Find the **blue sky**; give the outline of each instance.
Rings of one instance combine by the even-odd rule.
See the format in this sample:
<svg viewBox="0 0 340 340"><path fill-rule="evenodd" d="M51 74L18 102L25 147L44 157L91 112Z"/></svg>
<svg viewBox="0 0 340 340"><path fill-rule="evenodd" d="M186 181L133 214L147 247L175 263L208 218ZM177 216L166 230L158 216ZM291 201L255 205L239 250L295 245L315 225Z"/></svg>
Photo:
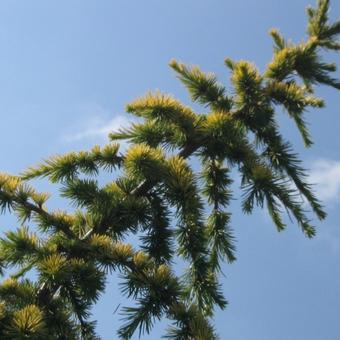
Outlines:
<svg viewBox="0 0 340 340"><path fill-rule="evenodd" d="M285 36L297 41L305 37L306 20L304 10L311 0L175 0L169 1L139 0L56 0L3 0L0 4L0 83L1 145L0 170L17 174L27 167L53 154L88 148L97 143L104 144L109 131L127 123L131 118L124 114L125 104L150 90L158 89L172 94L186 103L190 103L186 92L167 65L171 58L198 65L204 70L216 72L221 82L228 83L228 73L222 62L225 58L253 60L262 71L270 60L272 43L267 33L270 28L278 27ZM317 224L319 234L312 240L306 239L295 224L289 223L288 231L278 234L264 212L258 210L251 216L242 216L238 200L234 201L232 207L238 259L235 263L224 267L224 292L230 303L226 310L216 314L216 327L222 339L247 340L338 340L340 332L340 183L339 94L335 90L322 87L317 93L327 101L326 109L309 112L308 119L315 144L310 150L305 150L292 123L279 113L283 134L293 142L305 163L319 196L324 202L329 215L326 221ZM120 302L117 280L114 276L109 281L107 292L94 310L94 317L99 320L98 331L103 339L116 339L115 332L119 324L119 314L112 314ZM13 228L15 221L6 215L0 219L2 230ZM340 2L333 0L331 16L336 19L340 13ZM156 327L148 339L160 339L163 324ZM51 202L52 207L65 207L63 201L56 199ZM328 55L326 59L340 63L339 55ZM46 182L38 187L46 188Z"/></svg>

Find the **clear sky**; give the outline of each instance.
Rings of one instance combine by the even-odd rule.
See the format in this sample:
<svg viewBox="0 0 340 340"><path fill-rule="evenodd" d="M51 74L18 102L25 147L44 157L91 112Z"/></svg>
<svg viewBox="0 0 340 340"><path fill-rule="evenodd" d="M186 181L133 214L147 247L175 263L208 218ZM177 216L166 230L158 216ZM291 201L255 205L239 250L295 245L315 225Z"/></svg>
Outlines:
<svg viewBox="0 0 340 340"><path fill-rule="evenodd" d="M168 67L171 58L200 66L203 70L216 72L221 82L228 82L228 72L222 63L225 57L253 60L262 70L271 59L272 43L267 33L270 27L279 27L284 35L296 41L305 37L306 19L304 9L312 0L97 0L1 0L0 5L0 101L1 126L0 141L1 148L0 170L16 173L52 154L90 148L94 143L104 144L109 131L127 123L129 117L124 114L124 104L154 88L171 93L186 103L190 102L185 90ZM238 259L234 264L224 267L224 292L230 303L226 310L216 312L216 327L222 339L243 340L339 340L340 336L340 162L339 114L340 93L332 89L321 87L317 93L327 100L327 109L309 112L308 119L315 144L309 151L304 149L292 123L280 112L280 119L285 136L293 142L310 172L312 182L317 183L316 191L324 202L329 215L325 222L317 223L318 235L312 240L306 239L295 224L289 223L287 231L278 234L264 212L257 210L253 216L242 216L236 194L232 207ZM120 316L113 313L121 301L117 286L117 277L109 280L107 292L94 310L94 318L98 319L98 331L103 339L115 339ZM0 219L2 231L14 226L14 220L6 216ZM333 0L331 16L338 19L340 13L340 0ZM160 339L162 326L157 326L147 339ZM339 55L328 55L325 59L340 62ZM53 200L52 206L65 207L63 201Z"/></svg>

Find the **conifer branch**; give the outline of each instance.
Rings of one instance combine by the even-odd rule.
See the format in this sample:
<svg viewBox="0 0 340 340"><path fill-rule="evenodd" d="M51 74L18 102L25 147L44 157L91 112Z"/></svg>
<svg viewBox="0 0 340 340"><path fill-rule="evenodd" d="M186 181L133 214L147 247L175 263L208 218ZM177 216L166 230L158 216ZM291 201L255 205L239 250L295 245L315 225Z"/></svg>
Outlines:
<svg viewBox="0 0 340 340"><path fill-rule="evenodd" d="M263 74L249 61L224 60L230 70L233 95L228 95L226 87L219 83L215 75L202 72L197 66L189 67L174 60L169 63L194 100L211 110L206 114L198 114L171 96L156 92L137 99L127 106L127 110L144 121L109 135L112 140L128 140L131 144L125 155L119 154L119 144L110 144L102 148L97 146L87 152L74 152L50 158L38 166L30 168L20 177L0 174L0 212L13 211L21 222L35 222L40 234L32 233L27 226L6 233L0 240L0 269L18 267L11 277L0 284L0 338L97 339L94 322L90 321L90 309L105 289L105 277L108 272L118 271L122 278L122 292L136 302L136 306L123 308L124 322L118 333L121 338L128 339L136 332L149 333L154 323L164 317L172 322L166 337L170 339L218 339L211 321L215 307L225 308L226 304L218 279L224 260L235 261L234 239L229 225L231 216L226 210L230 202L230 184L229 171L236 168L241 176L242 206L244 213L251 213L255 206L266 207L279 232L286 227L283 215L284 210L294 218L306 236L313 237L315 230L301 202L301 196L305 197L317 217L322 220L326 215L321 204L313 192L299 158L281 134L276 119L277 106L283 107L298 129L306 147L313 145L305 115L307 109L324 107L323 101L314 95L314 86L325 84L340 90L339 80L332 77L337 65L323 61L320 51L339 50L340 21L330 24L328 16L329 0L318 0L316 8L308 8L308 40L297 44L290 43L277 29L270 32L274 42L274 55ZM59 211L48 212L44 205L49 196L34 190L26 181L38 177L46 177L52 182L61 182L61 196L70 200L77 207L74 214ZM184 276L180 281L171 268L175 251L189 264ZM120 177L101 187L95 178L102 170L120 170ZM140 232L141 251L121 242L127 234ZM194 156L200 157L202 168L199 179L187 159ZM36 270L36 284L24 278L32 270ZM210 217L204 219L205 202L211 209Z"/></svg>

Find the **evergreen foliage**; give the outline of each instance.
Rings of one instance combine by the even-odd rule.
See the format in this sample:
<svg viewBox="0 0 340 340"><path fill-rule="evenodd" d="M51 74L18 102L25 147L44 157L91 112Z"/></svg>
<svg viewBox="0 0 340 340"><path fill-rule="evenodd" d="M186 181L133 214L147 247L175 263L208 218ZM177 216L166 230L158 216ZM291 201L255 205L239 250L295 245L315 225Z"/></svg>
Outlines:
<svg viewBox="0 0 340 340"><path fill-rule="evenodd" d="M171 324L165 336L169 339L218 339L212 320L216 307L223 309L227 304L218 280L223 262L236 260L233 232L230 225L231 169L237 169L241 177L243 213L250 214L255 206L266 208L279 232L286 227L282 214L283 209L294 218L306 236L311 238L316 232L301 202L301 195L321 221L326 215L321 204L314 195L298 156L281 134L276 119L277 108L283 107L300 132L306 148L313 144L303 115L309 107L323 107L323 101L314 94L315 85L324 84L340 90L340 82L331 76L337 67L322 60L323 51L339 50L340 21L331 24L328 19L329 0L318 0L316 8L308 8L308 39L298 44L288 43L276 29L269 32L274 41L274 55L263 74L251 62L226 59L225 64L231 70L231 94L213 75L204 73L197 67L189 67L174 60L169 63L194 100L209 110L208 114L199 114L170 96L159 92L149 93L127 105L127 112L142 118L143 122L110 134L111 142L103 148L96 146L89 152L75 152L51 158L17 176L0 174L0 206L2 214L8 211L17 215L20 228L4 234L0 241L1 269L5 277L0 286L0 339L96 339L95 322L91 321L91 308L105 290L107 273L120 272L122 293L134 301L134 306L123 308L123 323L118 332L119 338L128 339L136 332L140 334L148 333L156 321L166 317ZM75 208L73 213L48 210L46 203L50 195L38 192L29 184L29 179L44 178L61 185L61 196L71 201ZM102 170L118 172L114 180L101 187L96 180ZM175 256L179 256L188 265L185 274L179 278L174 271ZM138 234L141 244L135 249L125 241L130 234ZM118 140L127 140L131 144L125 154L119 152ZM195 157L200 163L202 171L194 172L188 157Z"/></svg>

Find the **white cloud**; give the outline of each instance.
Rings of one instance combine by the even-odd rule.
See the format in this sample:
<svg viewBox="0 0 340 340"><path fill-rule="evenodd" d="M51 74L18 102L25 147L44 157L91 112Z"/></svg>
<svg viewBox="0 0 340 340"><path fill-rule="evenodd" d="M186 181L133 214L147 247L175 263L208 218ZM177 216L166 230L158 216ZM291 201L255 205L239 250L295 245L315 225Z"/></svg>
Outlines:
<svg viewBox="0 0 340 340"><path fill-rule="evenodd" d="M131 122L135 121L137 120L127 115L119 114L121 115L116 115L103 107L95 103L88 103L83 105L77 109L78 113L77 116L81 116L83 120L74 122L61 136L61 142L72 143L79 142L104 143L108 141L108 136L110 132L117 131L121 128L129 126Z"/></svg>
<svg viewBox="0 0 340 340"><path fill-rule="evenodd" d="M321 201L328 202L333 202L337 201L340 197L340 161L329 160L325 159L320 159L312 163L309 179L309 183L315 184L315 191L317 196Z"/></svg>
<svg viewBox="0 0 340 340"><path fill-rule="evenodd" d="M102 117L98 116L92 117L87 120L86 124L81 124L83 125L81 129L73 131L74 132L69 132L63 136L63 140L67 142L74 142L83 140L87 139L96 140L102 140L107 139L109 133L113 131L117 131L119 128L124 127L129 125L129 121L126 116L118 115L111 119L107 120Z"/></svg>

